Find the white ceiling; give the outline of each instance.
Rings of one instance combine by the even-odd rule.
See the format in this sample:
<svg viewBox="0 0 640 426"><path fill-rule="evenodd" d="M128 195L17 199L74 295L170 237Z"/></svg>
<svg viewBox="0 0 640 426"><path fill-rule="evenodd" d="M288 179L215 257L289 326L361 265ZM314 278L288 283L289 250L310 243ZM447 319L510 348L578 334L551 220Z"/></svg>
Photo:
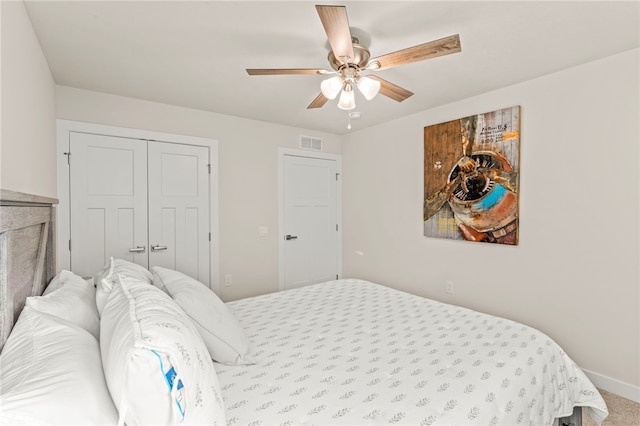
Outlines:
<svg viewBox="0 0 640 426"><path fill-rule="evenodd" d="M329 45L314 6L317 2L299 1L173 1L120 2L112 1L26 1L28 11L55 80L58 84L338 134L346 133L347 112L337 109L337 100L329 101L322 109L308 110L307 105L317 96L323 75L247 76L245 68L330 68L327 59ZM479 1L389 1L320 2L346 6L352 32L371 52L374 57L454 34L460 34L462 52L377 72L379 76L416 93L400 104L381 95L369 102L356 93L357 110L363 116L352 124L355 130L527 80L640 46L640 3L636 1L569 1L565 2Z"/></svg>

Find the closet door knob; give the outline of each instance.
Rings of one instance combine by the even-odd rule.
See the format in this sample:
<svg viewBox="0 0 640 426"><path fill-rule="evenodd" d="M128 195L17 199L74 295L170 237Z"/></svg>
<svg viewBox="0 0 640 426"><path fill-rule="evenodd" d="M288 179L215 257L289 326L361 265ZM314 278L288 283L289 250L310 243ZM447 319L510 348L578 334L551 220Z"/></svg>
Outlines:
<svg viewBox="0 0 640 426"><path fill-rule="evenodd" d="M129 249L129 252L136 253L141 253L145 252L146 248L146 246L137 246L137 247Z"/></svg>
<svg viewBox="0 0 640 426"><path fill-rule="evenodd" d="M153 245L151 247L151 251L153 251L154 252L167 250L167 246Z"/></svg>

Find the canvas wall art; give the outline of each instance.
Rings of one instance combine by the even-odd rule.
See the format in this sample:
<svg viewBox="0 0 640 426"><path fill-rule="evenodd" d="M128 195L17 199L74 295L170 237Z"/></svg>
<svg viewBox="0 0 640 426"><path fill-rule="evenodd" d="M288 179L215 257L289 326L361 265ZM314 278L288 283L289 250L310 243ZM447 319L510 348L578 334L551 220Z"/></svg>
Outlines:
<svg viewBox="0 0 640 426"><path fill-rule="evenodd" d="M495 111L476 115L424 127L424 200L423 215L425 236L432 237L511 245L518 245L520 114L520 106L516 106Z"/></svg>

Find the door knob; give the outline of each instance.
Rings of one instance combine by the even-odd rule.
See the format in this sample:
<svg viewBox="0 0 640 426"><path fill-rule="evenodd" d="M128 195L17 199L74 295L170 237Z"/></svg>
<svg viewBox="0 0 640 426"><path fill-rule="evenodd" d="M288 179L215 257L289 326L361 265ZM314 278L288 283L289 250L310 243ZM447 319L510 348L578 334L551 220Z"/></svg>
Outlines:
<svg viewBox="0 0 640 426"><path fill-rule="evenodd" d="M294 240L298 238L298 237L294 235L290 235L289 234L285 235L285 240Z"/></svg>
<svg viewBox="0 0 640 426"><path fill-rule="evenodd" d="M151 251L155 252L160 251L167 250L167 246L153 245L151 247Z"/></svg>
<svg viewBox="0 0 640 426"><path fill-rule="evenodd" d="M129 249L129 252L136 253L141 253L145 252L146 248L146 246L137 246L137 247Z"/></svg>

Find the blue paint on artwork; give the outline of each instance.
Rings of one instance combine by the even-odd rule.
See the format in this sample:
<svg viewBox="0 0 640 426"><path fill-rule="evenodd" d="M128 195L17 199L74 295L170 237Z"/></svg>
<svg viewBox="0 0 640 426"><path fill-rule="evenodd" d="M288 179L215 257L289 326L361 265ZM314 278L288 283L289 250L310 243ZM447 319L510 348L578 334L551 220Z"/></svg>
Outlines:
<svg viewBox="0 0 640 426"><path fill-rule="evenodd" d="M474 210L487 210L494 206L502 199L507 190L506 188L498 184L493 188L493 189L486 197L481 200L474 206Z"/></svg>

